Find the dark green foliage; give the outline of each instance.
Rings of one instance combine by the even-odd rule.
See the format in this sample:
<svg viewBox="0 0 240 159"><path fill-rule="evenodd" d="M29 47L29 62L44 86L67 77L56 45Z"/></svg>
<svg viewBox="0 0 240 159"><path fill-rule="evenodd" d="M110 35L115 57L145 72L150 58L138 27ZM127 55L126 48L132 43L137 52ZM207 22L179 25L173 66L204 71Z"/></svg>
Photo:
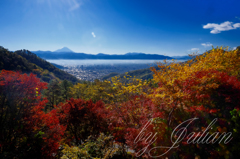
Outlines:
<svg viewBox="0 0 240 159"><path fill-rule="evenodd" d="M73 85L72 83L66 80L63 80L60 84L61 92L62 96L65 100L69 100L70 98L70 87L74 86Z"/></svg>
<svg viewBox="0 0 240 159"><path fill-rule="evenodd" d="M45 60L40 58L35 54L30 52L31 51L25 50L20 50L15 52L16 53L19 55L20 55L25 58L30 62L35 64L45 70L49 70L48 71L53 73L55 76L61 80L68 80L73 82L74 83L78 82L78 79L75 77L67 73L62 70L59 69L55 66Z"/></svg>
<svg viewBox="0 0 240 159"><path fill-rule="evenodd" d="M19 71L23 73L31 73L31 72L37 75L37 77L41 78L43 81L48 82L53 79L60 80L67 80L75 83L80 81L75 77L59 69L48 62L47 61L40 58L36 55L27 50L19 50L15 52L11 52L6 49L2 47L0 47L0 70L4 69L6 70Z"/></svg>
<svg viewBox="0 0 240 159"><path fill-rule="evenodd" d="M60 103L62 100L63 102L63 99L61 91L62 91L59 83L57 80L51 80L49 84L48 83L48 87L44 92L44 94L48 100L48 104L47 105L46 110L53 109L54 107L54 105L56 105Z"/></svg>
<svg viewBox="0 0 240 159"><path fill-rule="evenodd" d="M6 49L2 48L0 50L0 64L0 70L4 69L6 70L10 70L26 72L30 72L34 69L38 67L33 64L28 62L26 59L19 55L15 53L10 52Z"/></svg>
<svg viewBox="0 0 240 159"><path fill-rule="evenodd" d="M70 81L64 80L60 82L56 80L51 80L48 85L48 88L43 92L45 97L48 99L48 103L46 105L45 110L48 111L54 109L54 106L59 104L60 102L64 103L72 97L70 93L70 88L72 85L72 83Z"/></svg>
<svg viewBox="0 0 240 159"><path fill-rule="evenodd" d="M117 76L121 74L114 72L111 73L102 77L101 80L107 80L111 79L111 77Z"/></svg>

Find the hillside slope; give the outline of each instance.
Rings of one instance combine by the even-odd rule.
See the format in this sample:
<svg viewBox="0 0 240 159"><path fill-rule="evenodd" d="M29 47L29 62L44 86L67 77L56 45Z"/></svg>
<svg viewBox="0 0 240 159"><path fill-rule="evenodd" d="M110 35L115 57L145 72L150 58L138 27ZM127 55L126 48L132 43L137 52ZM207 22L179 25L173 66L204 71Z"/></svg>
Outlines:
<svg viewBox="0 0 240 159"><path fill-rule="evenodd" d="M62 80L67 80L72 82L75 83L79 81L77 78L59 69L47 61L40 58L35 54L27 50L20 50L13 52L9 51L6 49L2 47L0 47L0 70L5 69L5 70L20 71L23 73L31 73L31 72L37 75L37 77L41 78L43 81L48 82L53 79Z"/></svg>
<svg viewBox="0 0 240 159"><path fill-rule="evenodd" d="M141 69L127 72L128 74L129 75L133 77L135 76L136 78L144 80L152 79L153 77L153 72L149 69L151 68L147 68L145 69ZM117 73L111 73L107 75L102 77L101 80L111 80L112 77L119 76L122 80L126 74L125 73L121 74ZM159 67L155 66L156 69L159 69L157 68Z"/></svg>

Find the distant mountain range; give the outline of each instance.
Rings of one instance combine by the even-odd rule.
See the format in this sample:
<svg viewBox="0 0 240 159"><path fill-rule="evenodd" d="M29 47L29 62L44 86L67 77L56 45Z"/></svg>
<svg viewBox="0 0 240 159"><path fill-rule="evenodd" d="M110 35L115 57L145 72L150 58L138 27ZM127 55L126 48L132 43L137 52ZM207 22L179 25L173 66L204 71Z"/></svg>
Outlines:
<svg viewBox="0 0 240 159"><path fill-rule="evenodd" d="M44 59L117 59L128 60L132 59L151 60L161 60L168 59L166 60L177 59L189 59L189 57L184 56L180 56L175 58L173 57L155 54L149 54L133 52L134 53L127 53L123 55L112 55L101 53L97 54L97 55L82 53L76 53L66 47L62 47L64 48L57 50L53 52L49 51L31 51L36 54L40 57Z"/></svg>

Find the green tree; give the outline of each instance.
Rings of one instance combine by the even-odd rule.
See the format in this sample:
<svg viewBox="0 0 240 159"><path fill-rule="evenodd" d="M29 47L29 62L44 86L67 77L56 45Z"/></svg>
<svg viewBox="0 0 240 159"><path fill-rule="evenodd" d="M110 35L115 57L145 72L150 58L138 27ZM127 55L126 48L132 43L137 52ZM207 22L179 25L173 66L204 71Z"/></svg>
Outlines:
<svg viewBox="0 0 240 159"><path fill-rule="evenodd" d="M47 108L46 106L46 110L50 108L51 109L55 108L54 107L54 105L56 105L61 102L63 97L60 95L62 95L61 92L61 88L58 81L56 80L51 80L49 84L48 85L48 89L46 89L44 93L49 102Z"/></svg>
<svg viewBox="0 0 240 159"><path fill-rule="evenodd" d="M70 87L74 86L73 85L70 81L64 80L60 83L60 85L62 96L65 100L69 100L71 95L70 94Z"/></svg>

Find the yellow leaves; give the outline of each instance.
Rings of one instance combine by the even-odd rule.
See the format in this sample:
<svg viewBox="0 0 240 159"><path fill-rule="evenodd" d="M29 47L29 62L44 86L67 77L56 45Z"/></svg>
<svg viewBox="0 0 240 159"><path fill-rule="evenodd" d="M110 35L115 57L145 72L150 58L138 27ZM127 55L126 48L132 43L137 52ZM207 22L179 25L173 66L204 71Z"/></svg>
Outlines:
<svg viewBox="0 0 240 159"><path fill-rule="evenodd" d="M167 95L165 94L156 94L155 97L158 98L163 98Z"/></svg>
<svg viewBox="0 0 240 159"><path fill-rule="evenodd" d="M146 95L146 91L147 93L149 91L148 86L149 84L145 80L144 83L141 79L133 78L130 75L126 74L127 75L123 77L126 79L130 79L131 82L127 83L123 82L120 82L120 78L118 77L116 77L112 78L112 82L113 88L115 92L114 93L114 98L116 98L122 101L126 101L130 99L132 95L142 95L140 94Z"/></svg>
<svg viewBox="0 0 240 159"><path fill-rule="evenodd" d="M206 86L207 88L211 88L215 89L218 88L219 85L215 83L210 83L212 84L207 84Z"/></svg>
<svg viewBox="0 0 240 159"><path fill-rule="evenodd" d="M183 97L188 95L181 92L183 86L175 84L176 80L181 82L187 79L191 79L192 75L200 71L218 70L219 71L226 72L230 75L234 75L239 77L240 64L240 60L239 51L236 50L230 51L226 48L220 47L219 49L218 46L215 50L214 48L209 52L207 52L202 55L197 56L193 55L194 59L188 61L183 63L176 63L174 61L168 65L166 60L157 64L160 69L159 71L154 68L150 68L154 73L153 77L153 81L161 84L161 89L156 89L154 94L148 95L150 97L155 101L159 103L159 99L163 100L167 103L171 103L171 101L176 101ZM204 89L206 90L210 89L214 89L218 88L218 84L213 81L217 78L215 73L211 75L207 75L200 79L196 79L199 83L199 85L192 89L201 91Z"/></svg>
<svg viewBox="0 0 240 159"><path fill-rule="evenodd" d="M38 88L36 88L36 96L38 96L38 92L39 94L38 89Z"/></svg>
<svg viewBox="0 0 240 159"><path fill-rule="evenodd" d="M79 148L75 146L71 147L67 146L69 145L64 145L64 149L62 150L63 156L62 155L61 159L70 159L68 158L78 159L78 157L81 153L82 156L86 156L86 157L88 156L88 152L86 150L82 150Z"/></svg>
<svg viewBox="0 0 240 159"><path fill-rule="evenodd" d="M78 146L69 146L64 144L63 146L62 155L61 159L72 159L87 158L98 159L102 158L106 159L111 158L116 152L117 154L119 150L113 141L113 140L112 136L107 136L102 133L101 133L97 139L93 141L92 139L91 141L91 136L82 144Z"/></svg>
<svg viewBox="0 0 240 159"><path fill-rule="evenodd" d="M113 94L107 94L108 96L113 97L114 97Z"/></svg>

